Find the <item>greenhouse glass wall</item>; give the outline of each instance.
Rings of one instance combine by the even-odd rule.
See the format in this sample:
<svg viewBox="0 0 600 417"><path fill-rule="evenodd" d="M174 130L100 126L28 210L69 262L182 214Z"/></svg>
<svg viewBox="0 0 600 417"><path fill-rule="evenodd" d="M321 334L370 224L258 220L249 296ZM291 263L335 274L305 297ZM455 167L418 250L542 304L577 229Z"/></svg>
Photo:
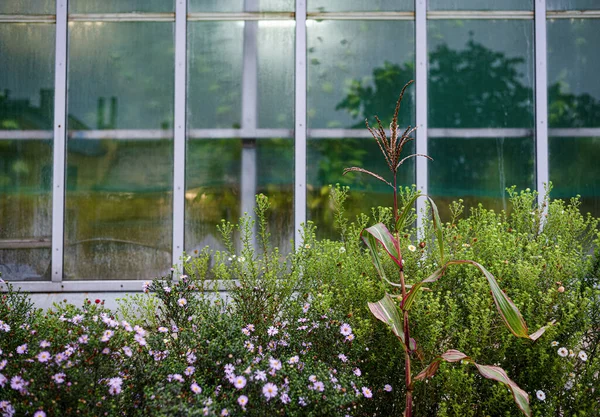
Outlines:
<svg viewBox="0 0 600 417"><path fill-rule="evenodd" d="M538 189L543 199L545 183L552 182L551 198L581 197L583 210L600 216L600 53L600 3L596 0L52 0L5 0L0 3L0 271L4 280L19 281L22 288L36 293L140 290L139 281L165 275L184 253L220 245L217 224L252 212L257 192L269 196L272 208L269 222L274 244L287 251L300 242L300 223L311 220L322 238L334 236L329 198L330 184L350 185L349 216L389 200L389 191L366 176L342 176L344 167L359 166L384 174L378 149L364 125L376 115L388 125L401 87L411 79L400 113L401 125L417 126L416 138L405 152L429 154L434 160L412 159L403 166L400 183L433 196L441 209L461 197L467 207L481 203L495 210L508 210L506 187Z"/></svg>

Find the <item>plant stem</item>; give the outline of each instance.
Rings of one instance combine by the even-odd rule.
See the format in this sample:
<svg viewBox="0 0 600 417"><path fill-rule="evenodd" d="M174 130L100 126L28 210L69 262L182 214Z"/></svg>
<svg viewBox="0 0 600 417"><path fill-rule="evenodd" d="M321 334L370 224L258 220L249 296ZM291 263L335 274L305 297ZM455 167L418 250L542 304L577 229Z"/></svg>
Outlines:
<svg viewBox="0 0 600 417"><path fill-rule="evenodd" d="M404 415L404 417L412 417L412 396L413 392L411 370L410 345L410 335L408 311L403 309L403 322L405 345L405 374L406 396L406 405ZM402 294L403 300L406 296L406 290L404 274L400 269L399 274Z"/></svg>
<svg viewBox="0 0 600 417"><path fill-rule="evenodd" d="M393 181L394 189L393 197L394 201L393 210L394 226L398 220L398 212L397 191L397 174L398 173L394 172L394 183Z"/></svg>

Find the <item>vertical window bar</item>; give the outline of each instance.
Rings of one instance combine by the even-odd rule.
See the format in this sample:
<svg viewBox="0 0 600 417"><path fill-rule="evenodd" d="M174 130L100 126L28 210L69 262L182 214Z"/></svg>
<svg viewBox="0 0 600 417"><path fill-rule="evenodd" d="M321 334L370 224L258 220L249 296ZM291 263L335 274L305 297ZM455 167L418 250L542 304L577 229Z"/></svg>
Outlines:
<svg viewBox="0 0 600 417"><path fill-rule="evenodd" d="M53 172L52 207L52 282L60 282L63 278L64 226L65 188L66 136L67 76L68 25L67 24L68 0L56 0L56 33L55 56L55 82L54 121Z"/></svg>
<svg viewBox="0 0 600 417"><path fill-rule="evenodd" d="M538 193L538 203L541 204L545 198L545 191L544 187L549 181L548 129L547 79L547 43L546 20L546 0L535 0L535 7L534 21L535 31L535 110L536 130L535 134L536 142L536 185Z"/></svg>
<svg viewBox="0 0 600 417"><path fill-rule="evenodd" d="M178 264L183 253L185 240L185 178L186 156L186 81L187 59L186 55L187 31L187 0L177 0L176 5L175 30L175 84L174 107L175 116L174 121L174 155L173 198L173 242L172 249L173 257L172 261L174 265Z"/></svg>
<svg viewBox="0 0 600 417"><path fill-rule="evenodd" d="M255 132L258 125L258 49L257 41L258 35L258 21L244 21L243 58L242 89L242 130ZM255 138L242 138L241 173L241 215L247 214L254 219L255 197L257 190L257 154ZM258 0L245 0L245 12L258 12ZM253 226L252 244L255 248L255 232L257 227Z"/></svg>
<svg viewBox="0 0 600 417"><path fill-rule="evenodd" d="M417 127L416 134L416 153L427 155L428 149L428 140L427 131L428 127L427 112L427 70L428 66L427 47L427 5L426 0L415 0L415 36L416 58L416 123ZM428 194L428 170L427 159L419 156L416 160L416 180L417 190L424 194ZM421 198L417 200L417 225L419 231L423 225L425 209L425 200Z"/></svg>
<svg viewBox="0 0 600 417"><path fill-rule="evenodd" d="M307 72L306 59L307 55L306 26L306 0L296 0L296 21L295 44L295 175L294 179L295 183L294 200L295 204L294 215L294 239L295 247L298 248L302 244L300 231L302 223L306 222L306 147L307 131L306 127L307 95Z"/></svg>

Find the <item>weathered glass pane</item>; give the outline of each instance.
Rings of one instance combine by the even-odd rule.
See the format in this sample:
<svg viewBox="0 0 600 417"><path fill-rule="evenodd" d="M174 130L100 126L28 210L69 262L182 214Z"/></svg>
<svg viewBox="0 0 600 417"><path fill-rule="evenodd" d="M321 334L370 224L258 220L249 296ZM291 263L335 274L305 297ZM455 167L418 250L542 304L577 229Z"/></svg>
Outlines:
<svg viewBox="0 0 600 417"><path fill-rule="evenodd" d="M378 115L385 125L389 125L399 93L406 82L414 78L414 23L405 21L310 21L307 28L308 57L308 123L310 128L364 128L365 118L374 124L374 116ZM414 124L414 85L407 90L400 115L400 125Z"/></svg>
<svg viewBox="0 0 600 417"><path fill-rule="evenodd" d="M267 128L293 128L294 118L294 25L292 21L235 22L190 22L188 39L189 61L188 86L188 115L190 128L250 128L254 127Z"/></svg>
<svg viewBox="0 0 600 417"><path fill-rule="evenodd" d="M389 181L393 181L389 169L379 148L374 139L368 138L320 139L312 137L307 144L307 190L308 208L307 213L308 219L314 222L317 227L317 236L325 238L337 238L339 232L334 229L333 220L334 213L330 199L330 185L338 184L350 187L349 198L346 204L346 214L349 219L353 219L360 213L371 214L371 208L379 206L386 207L393 207L393 190L389 186L366 174L353 172L342 176L344 168L356 166L369 170L380 175ZM413 157L401 166L398 172L398 187L412 186L415 181L415 163ZM408 142L403 151L404 157L414 153L414 142Z"/></svg>
<svg viewBox="0 0 600 417"><path fill-rule="evenodd" d="M548 98L549 126L558 128L573 127L600 127L600 85L597 81L600 67L600 59L596 39L600 39L600 21L589 19L578 19L568 20L559 19L548 22Z"/></svg>
<svg viewBox="0 0 600 417"><path fill-rule="evenodd" d="M80 23L70 24L70 52L68 114L69 139L67 146L67 185L65 219L65 279L149 279L167 272L171 264L173 143L172 138L174 69L173 64L173 23L104 23L98 22L92 24Z"/></svg>
<svg viewBox="0 0 600 417"><path fill-rule="evenodd" d="M373 0L369 1L353 0L308 0L308 11L315 12L357 12L364 11L368 12L385 11L410 11L414 10L414 1L406 0Z"/></svg>
<svg viewBox="0 0 600 417"><path fill-rule="evenodd" d="M547 0L547 10L581 10L600 9L600 3L596 0Z"/></svg>
<svg viewBox="0 0 600 417"><path fill-rule="evenodd" d="M227 1L217 0L189 0L189 12L242 12L246 11L273 12L291 12L295 10L295 0L231 0Z"/></svg>
<svg viewBox="0 0 600 417"><path fill-rule="evenodd" d="M428 89L429 127L448 127L466 128L533 127L534 122L533 79L533 21L517 20L453 20L451 21L430 21L428 28L429 58Z"/></svg>
<svg viewBox="0 0 600 417"><path fill-rule="evenodd" d="M533 10L533 0L504 0L500 1L492 0L428 0L428 10L468 10L479 11L502 10Z"/></svg>
<svg viewBox="0 0 600 417"><path fill-rule="evenodd" d="M217 228L222 218L235 223L242 214L242 204L248 199L253 202L255 193L262 193L269 197L271 204L268 223L272 234L272 244L287 252L291 249L290 241L293 237L293 198L294 152L292 139L262 139L258 140L222 139L188 139L186 183L186 251L190 253L195 250L200 250L208 245L212 248L224 248ZM244 181L254 185L254 192L249 193L241 188Z"/></svg>
<svg viewBox="0 0 600 417"><path fill-rule="evenodd" d="M52 189L53 149L52 135L54 96L54 42L55 26L50 24L9 24L0 24L0 61L2 65L0 76L0 270L4 280L49 280L51 272Z"/></svg>
<svg viewBox="0 0 600 417"><path fill-rule="evenodd" d="M590 212L596 217L600 217L600 184L598 180L600 176L600 137L549 137L550 179L554 185L550 197L568 200L578 194L581 198L581 211L585 213Z"/></svg>
<svg viewBox="0 0 600 417"><path fill-rule="evenodd" d="M487 208L505 211L508 207L508 196L506 188L516 185L518 189L535 188L534 175L534 165L535 151L533 137L525 138L430 138L428 144L429 155L435 160L428 162L429 176L429 193L434 199L444 220L449 219L448 205L454 200L463 199L466 209L481 203Z"/></svg>
<svg viewBox="0 0 600 417"><path fill-rule="evenodd" d="M69 13L116 13L139 12L174 12L174 0L69 0Z"/></svg>
<svg viewBox="0 0 600 417"><path fill-rule="evenodd" d="M1 2L0 3L0 13L4 14L56 14L56 9L55 0L6 0Z"/></svg>

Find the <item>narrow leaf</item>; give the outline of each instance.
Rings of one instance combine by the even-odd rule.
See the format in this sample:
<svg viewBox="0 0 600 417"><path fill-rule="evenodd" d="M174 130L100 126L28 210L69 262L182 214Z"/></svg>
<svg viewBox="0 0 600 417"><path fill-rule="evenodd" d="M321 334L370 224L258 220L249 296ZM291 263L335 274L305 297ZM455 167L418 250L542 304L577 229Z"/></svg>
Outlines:
<svg viewBox="0 0 600 417"><path fill-rule="evenodd" d="M531 410L529 404L529 397L527 393L518 386L515 382L511 380L503 369L495 366L481 365L474 363L483 377L500 382L508 386L517 405L524 414L531 417Z"/></svg>
<svg viewBox="0 0 600 417"><path fill-rule="evenodd" d="M469 359L467 355L457 350L453 349L447 351L439 357L448 362L457 362L461 360Z"/></svg>
<svg viewBox="0 0 600 417"><path fill-rule="evenodd" d="M401 342L406 350L406 346L404 334L403 321L400 315L397 307L392 297L387 292L382 299L375 303L368 303L368 306L372 314L379 320L388 325Z"/></svg>
<svg viewBox="0 0 600 417"><path fill-rule="evenodd" d="M389 182L379 175L365 169L358 167L350 167L352 168L347 168L343 170L343 175L347 174L349 172L360 172L368 174L390 186L391 188L395 187Z"/></svg>
<svg viewBox="0 0 600 417"><path fill-rule="evenodd" d="M362 236L363 240L368 248L373 263L380 277L387 283L395 287L401 287L401 284L396 284L390 281L387 277L379 256L377 241L374 236L370 234L366 234L366 236Z"/></svg>
<svg viewBox="0 0 600 417"><path fill-rule="evenodd" d="M363 235L365 232L373 236L384 248L392 260L402 269L402 258L398 242L383 223L379 223L375 225L363 230L361 234L365 243L367 243Z"/></svg>
<svg viewBox="0 0 600 417"><path fill-rule="evenodd" d="M441 361L436 359L432 362L422 371L416 376L412 379L418 381L426 379L433 376L437 371L439 368L440 362Z"/></svg>

